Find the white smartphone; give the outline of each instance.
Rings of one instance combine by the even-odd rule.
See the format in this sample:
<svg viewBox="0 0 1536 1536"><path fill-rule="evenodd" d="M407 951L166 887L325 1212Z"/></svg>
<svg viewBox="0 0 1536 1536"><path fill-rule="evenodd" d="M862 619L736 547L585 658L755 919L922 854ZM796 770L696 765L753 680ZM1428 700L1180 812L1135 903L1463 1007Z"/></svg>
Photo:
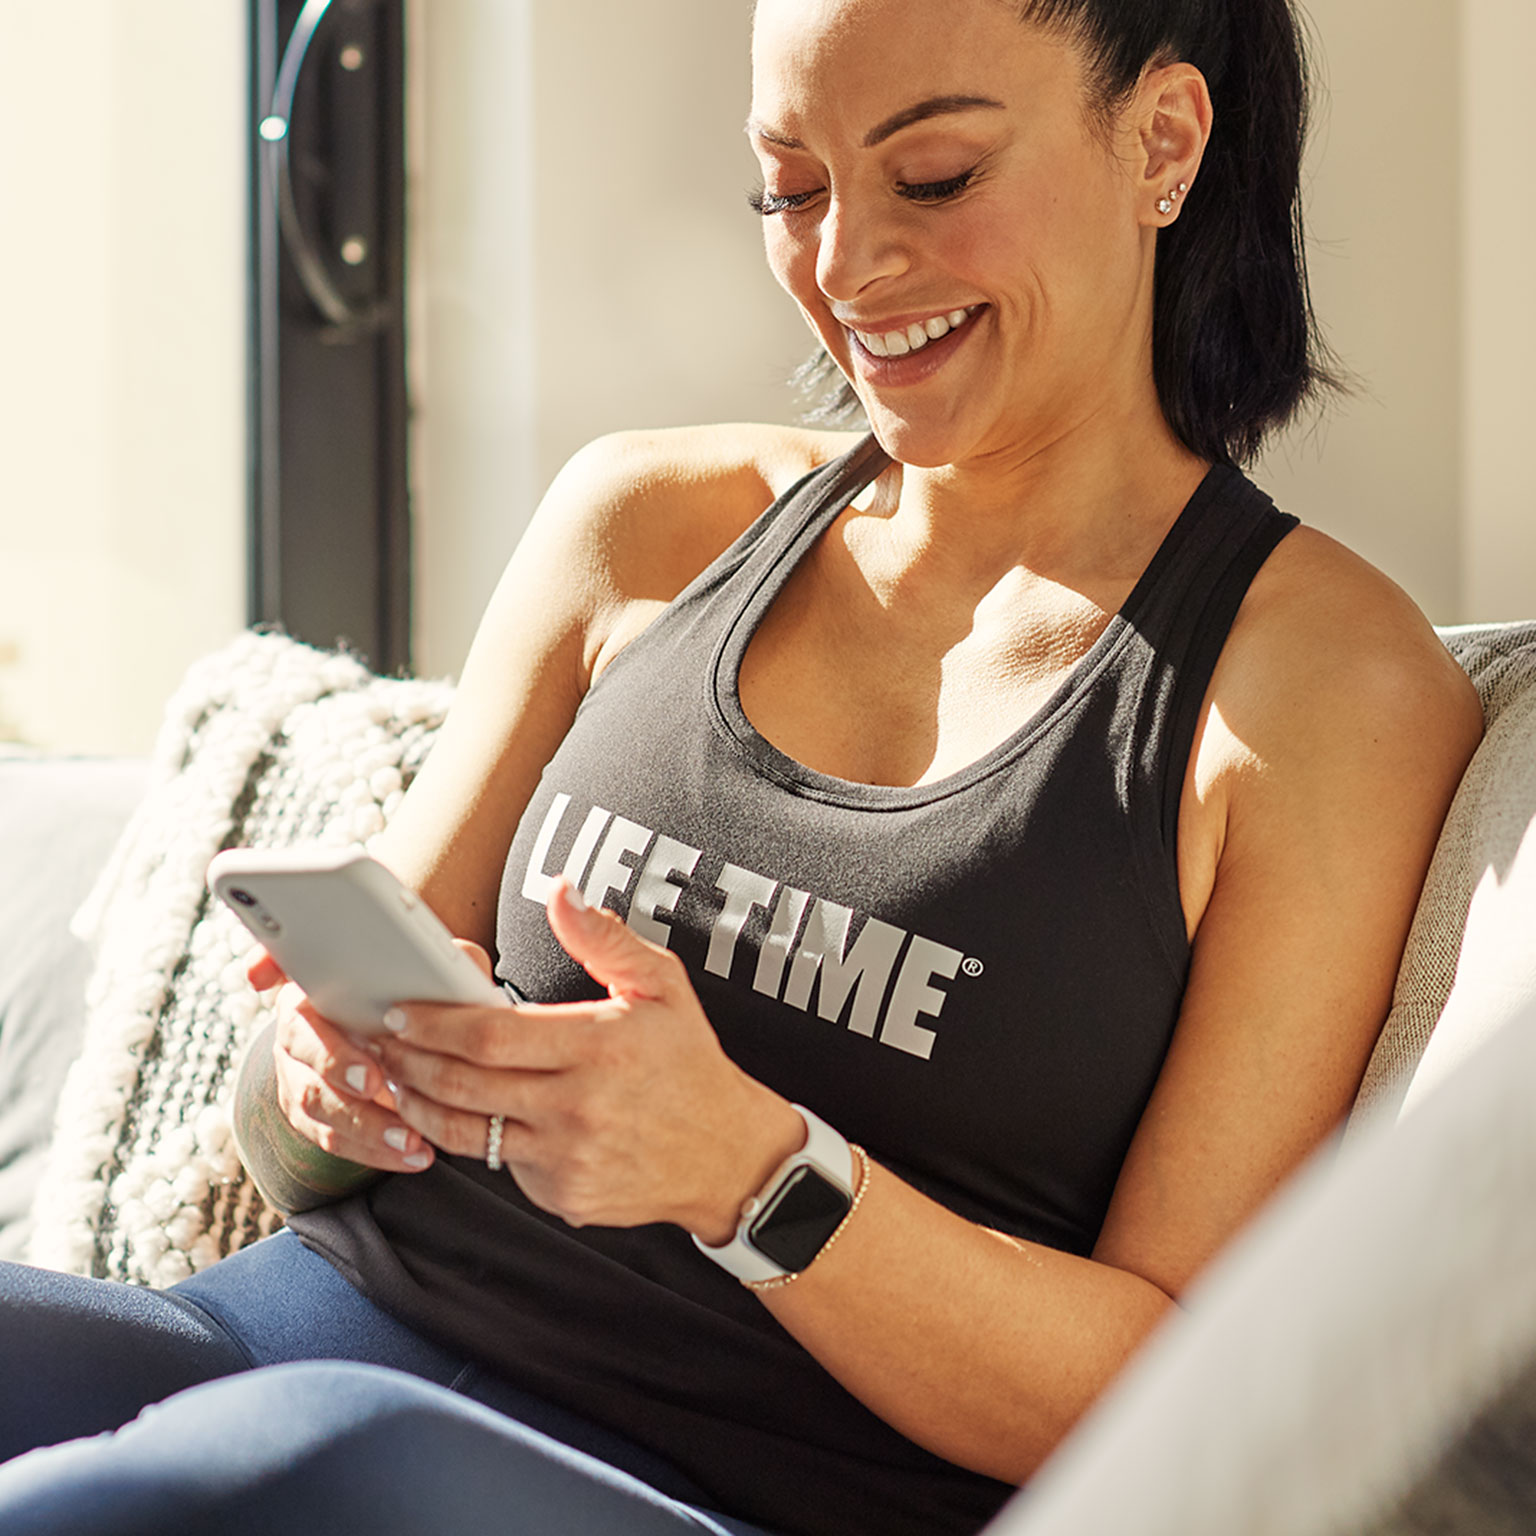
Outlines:
<svg viewBox="0 0 1536 1536"><path fill-rule="evenodd" d="M383 1014L397 1002L420 1001L505 1006L514 998L493 982L453 942L450 932L418 896L399 882L386 867L360 851L312 848L224 850L211 861L206 875L210 889L225 902L327 1019L359 1034L384 1033Z"/></svg>

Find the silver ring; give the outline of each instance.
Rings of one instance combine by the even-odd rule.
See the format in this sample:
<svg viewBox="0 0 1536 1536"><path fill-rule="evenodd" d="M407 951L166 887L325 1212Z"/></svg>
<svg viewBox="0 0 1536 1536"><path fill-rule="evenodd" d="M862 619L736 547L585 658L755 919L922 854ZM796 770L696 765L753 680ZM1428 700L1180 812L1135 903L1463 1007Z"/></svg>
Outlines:
<svg viewBox="0 0 1536 1536"><path fill-rule="evenodd" d="M493 1172L501 1171L503 1167L500 1151L504 1127L504 1116L497 1114L488 1117L487 1144L485 1158L486 1167Z"/></svg>

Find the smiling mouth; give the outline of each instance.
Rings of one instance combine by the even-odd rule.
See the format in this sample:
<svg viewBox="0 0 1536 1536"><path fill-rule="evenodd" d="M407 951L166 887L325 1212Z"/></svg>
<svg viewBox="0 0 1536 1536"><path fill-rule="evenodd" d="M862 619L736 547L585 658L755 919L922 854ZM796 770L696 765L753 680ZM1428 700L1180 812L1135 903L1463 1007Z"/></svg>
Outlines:
<svg viewBox="0 0 1536 1536"><path fill-rule="evenodd" d="M919 351L967 323L984 306L976 305L933 316L924 321L915 322L902 329L878 333L868 333L848 327L850 332L867 352L878 358L897 358Z"/></svg>

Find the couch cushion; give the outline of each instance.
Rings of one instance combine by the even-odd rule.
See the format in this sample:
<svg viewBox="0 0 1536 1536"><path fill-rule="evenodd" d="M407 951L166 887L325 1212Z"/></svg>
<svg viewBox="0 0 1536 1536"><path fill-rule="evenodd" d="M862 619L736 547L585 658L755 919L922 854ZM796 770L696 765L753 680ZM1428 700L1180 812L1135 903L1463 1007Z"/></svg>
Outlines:
<svg viewBox="0 0 1536 1536"><path fill-rule="evenodd" d="M1504 1021L1536 999L1536 703L1536 623L1443 630L1442 637L1478 688L1488 728L1448 814L1410 933L1390 1013L1366 1073L1351 1129L1373 1115L1393 1115L1419 1098Z"/></svg>
<svg viewBox="0 0 1536 1536"><path fill-rule="evenodd" d="M138 1283L171 1284L278 1225L240 1166L228 1131L227 1105L240 1048L265 1019L265 1006L243 980L252 939L203 884L208 860L227 845L360 844L381 829L429 750L452 692L446 683L377 678L351 657L318 651L277 635L251 633L195 665L169 705L147 791L77 922L96 950L83 1046L60 1097L56 1132L39 1185L28 1257L36 1264Z"/></svg>
<svg viewBox="0 0 1536 1536"><path fill-rule="evenodd" d="M0 980L0 1259L20 1259L30 1228L28 1215L53 1126L55 1108L67 1070L78 1053L83 1030L88 952L69 929L70 919L101 870L132 809L145 791L148 764L140 760L0 756Z"/></svg>
<svg viewBox="0 0 1536 1536"><path fill-rule="evenodd" d="M1377 1119L1338 1154L1326 1148L1210 1267L1173 1318L1026 1490L987 1530L987 1536L1081 1536L1125 1532L1141 1536L1499 1536L1533 1529L1531 1508L1518 1502L1536 1476L1536 1446L1520 1432L1532 1419L1536 1366L1536 1221L1531 1220L1536 1147L1531 1085L1536 1081L1536 1004L1493 1036L1400 1124Z"/></svg>

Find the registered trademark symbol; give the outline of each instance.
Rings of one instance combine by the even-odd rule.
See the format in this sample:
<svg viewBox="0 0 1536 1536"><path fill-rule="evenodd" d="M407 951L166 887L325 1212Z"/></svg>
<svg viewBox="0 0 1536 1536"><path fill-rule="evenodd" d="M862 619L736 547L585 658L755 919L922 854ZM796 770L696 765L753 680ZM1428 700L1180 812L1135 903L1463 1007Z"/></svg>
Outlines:
<svg viewBox="0 0 1536 1536"><path fill-rule="evenodd" d="M982 975L985 968L983 962L979 959L972 957L964 960L961 967L964 974L971 979Z"/></svg>

